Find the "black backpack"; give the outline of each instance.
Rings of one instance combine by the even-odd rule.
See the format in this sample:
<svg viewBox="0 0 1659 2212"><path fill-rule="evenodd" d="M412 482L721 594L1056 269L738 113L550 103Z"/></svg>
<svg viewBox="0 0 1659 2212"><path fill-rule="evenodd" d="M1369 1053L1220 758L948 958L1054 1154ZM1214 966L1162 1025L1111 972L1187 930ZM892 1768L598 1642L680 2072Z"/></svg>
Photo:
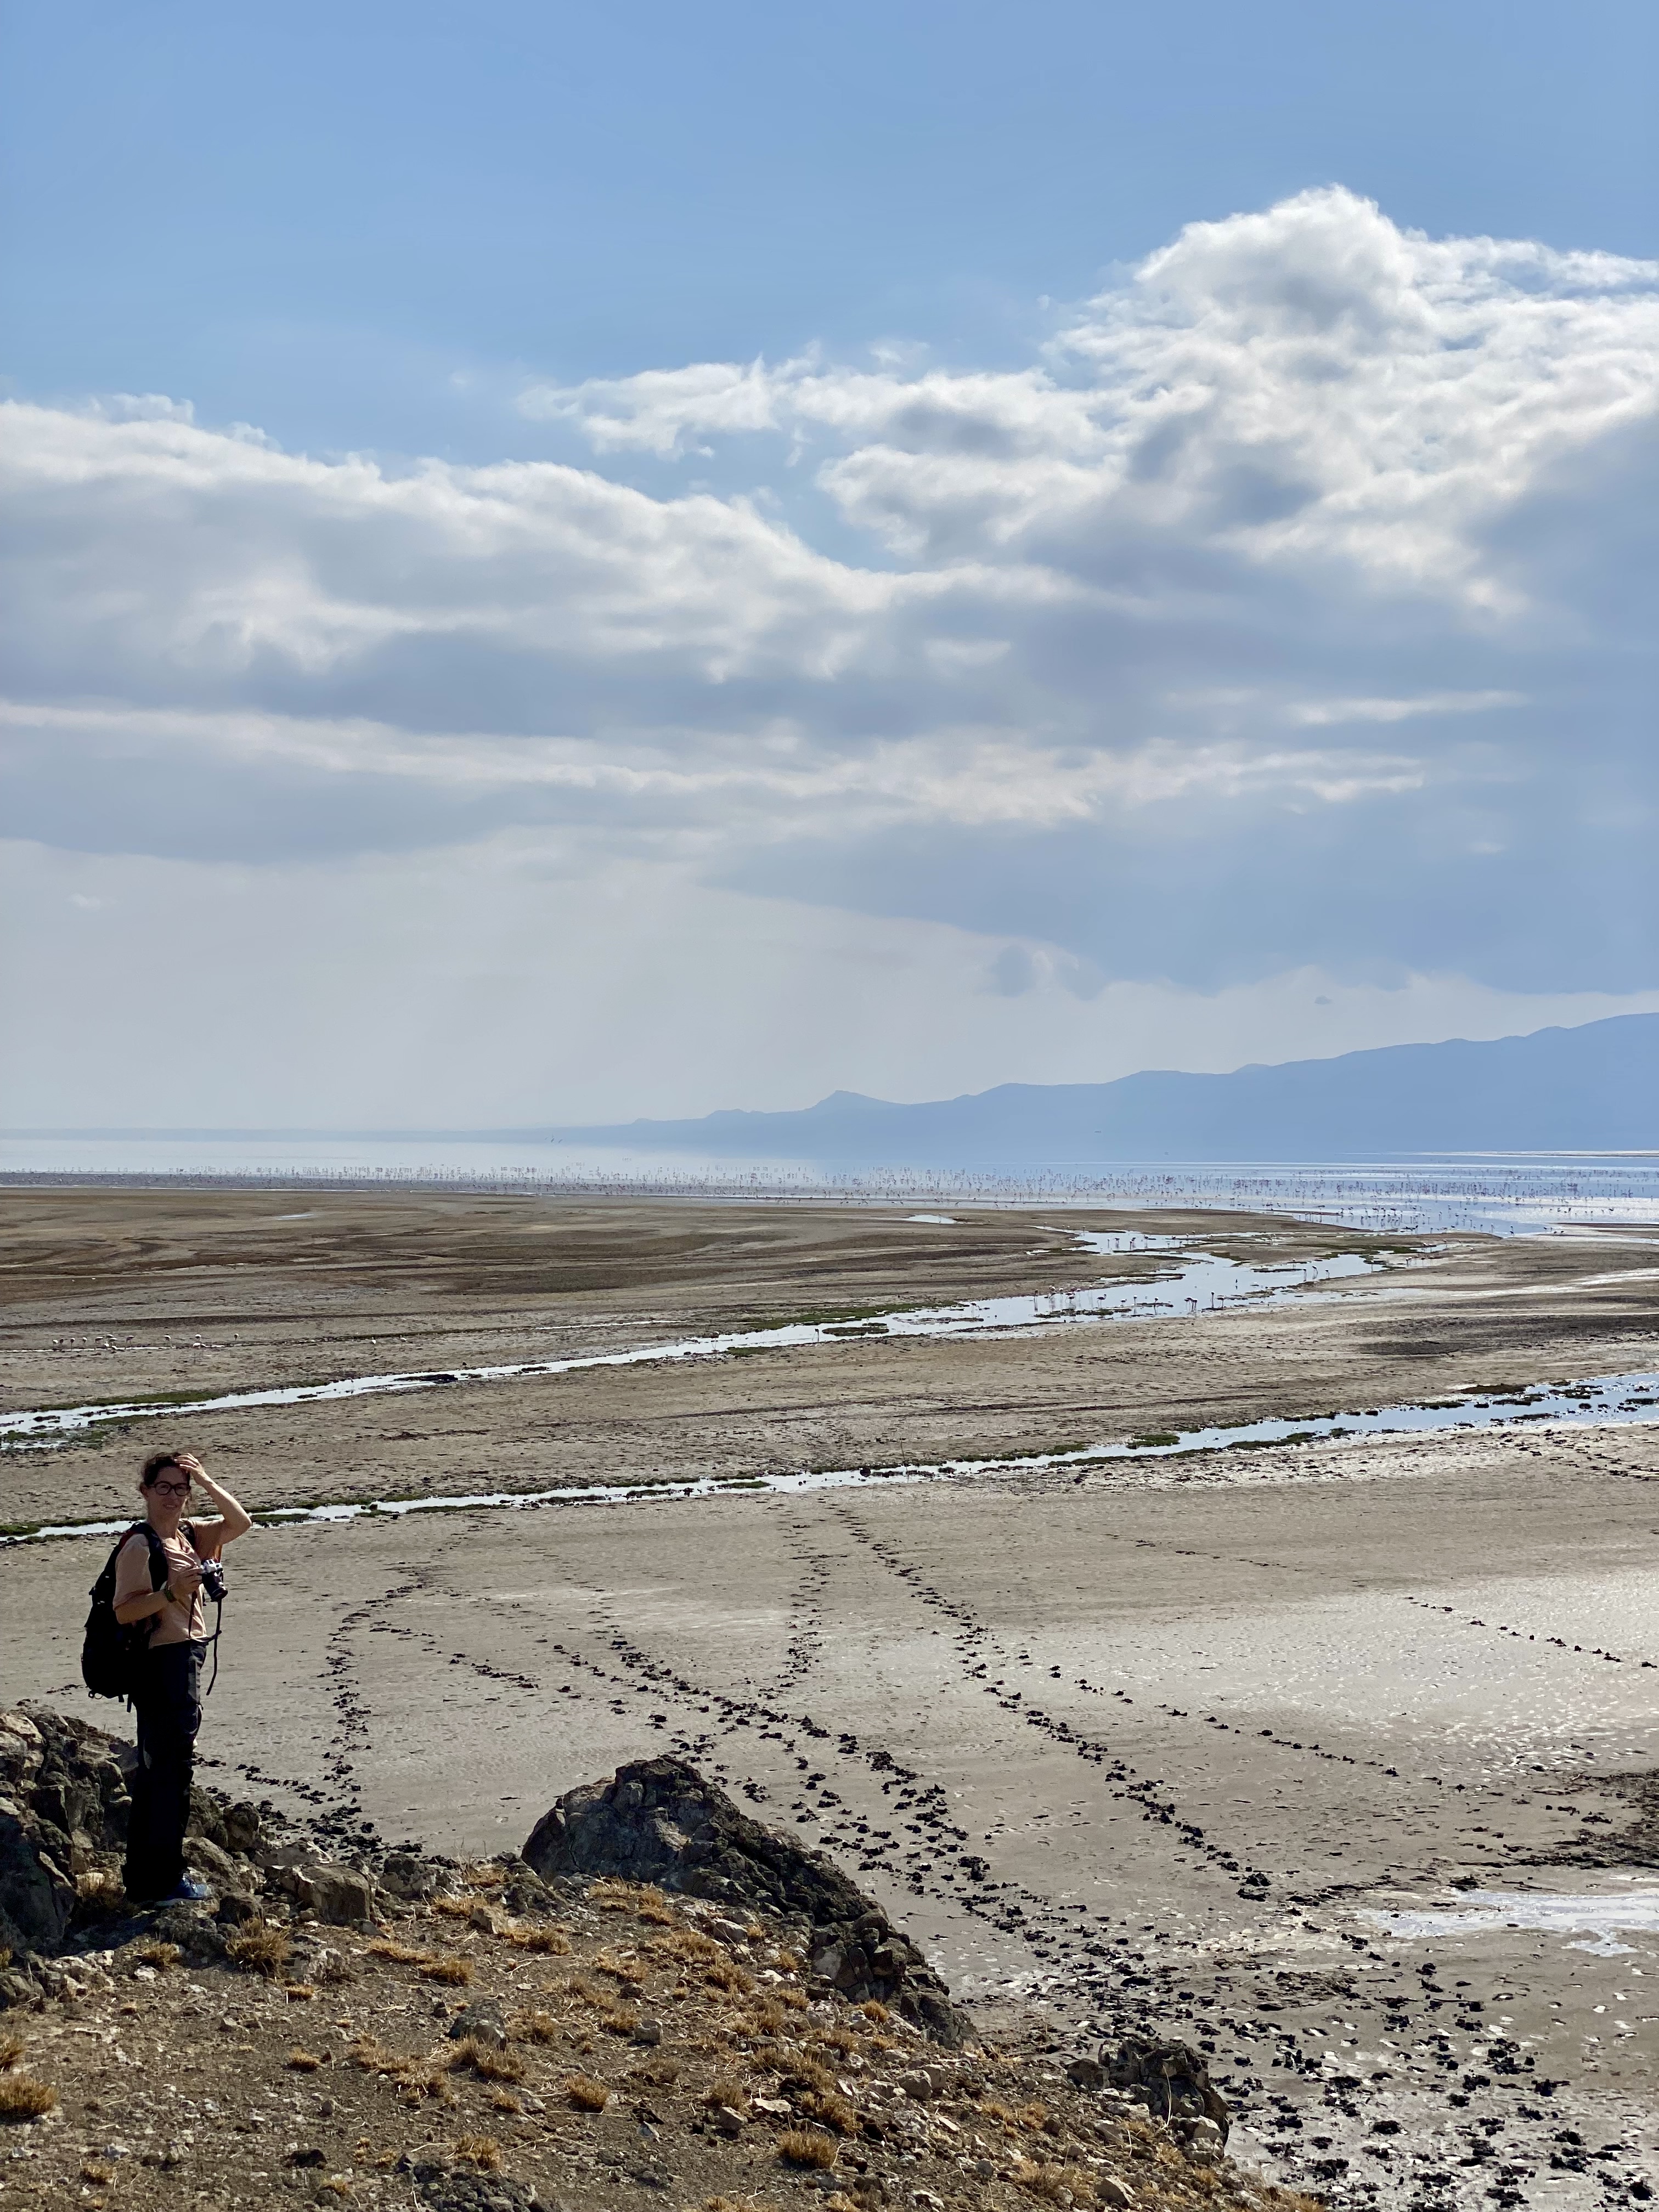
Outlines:
<svg viewBox="0 0 1659 2212"><path fill-rule="evenodd" d="M84 1630L82 1664L82 1677L91 1695L129 1700L132 1693L137 1660L147 1649L156 1622L155 1615L125 1626L116 1620L114 1610L117 1564L120 1551L133 1534L143 1534L148 1538L152 1590L161 1590L167 1578L167 1558L161 1540L148 1520L136 1522L117 1543L90 1592L92 1601ZM194 1530L187 1522L180 1525L194 1548Z"/></svg>

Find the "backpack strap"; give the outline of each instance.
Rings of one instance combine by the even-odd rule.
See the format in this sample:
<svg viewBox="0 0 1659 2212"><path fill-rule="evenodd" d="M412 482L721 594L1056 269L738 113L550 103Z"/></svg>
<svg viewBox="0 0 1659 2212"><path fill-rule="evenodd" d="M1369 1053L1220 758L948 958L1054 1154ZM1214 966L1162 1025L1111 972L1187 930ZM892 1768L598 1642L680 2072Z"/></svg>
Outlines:
<svg viewBox="0 0 1659 2212"><path fill-rule="evenodd" d="M111 1562L112 1568L131 1536L142 1534L147 1540L152 1591L159 1591L167 1583L168 1573L165 1547L151 1523L147 1519L135 1522L117 1546Z"/></svg>
<svg viewBox="0 0 1659 2212"><path fill-rule="evenodd" d="M168 1578L168 1564L164 1544L153 1526L147 1520L142 1524L148 1541L151 1578L153 1589L159 1590L166 1585Z"/></svg>

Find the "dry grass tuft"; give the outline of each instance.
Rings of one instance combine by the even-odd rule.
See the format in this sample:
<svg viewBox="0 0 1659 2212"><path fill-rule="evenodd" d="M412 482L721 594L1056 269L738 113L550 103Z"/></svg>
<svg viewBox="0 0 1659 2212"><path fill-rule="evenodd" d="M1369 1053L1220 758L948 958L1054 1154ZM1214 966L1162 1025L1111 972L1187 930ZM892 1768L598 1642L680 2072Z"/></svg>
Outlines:
<svg viewBox="0 0 1659 2212"><path fill-rule="evenodd" d="M605 1877L592 1885L587 1893L587 1902L602 1911L634 1913L636 1917L672 1925L673 1917L660 1891L653 1886L636 1884L617 1878Z"/></svg>
<svg viewBox="0 0 1659 2212"><path fill-rule="evenodd" d="M636 2012L622 2007L605 2012L601 2016L600 2024L605 2032L618 2036L631 2036L636 2033L641 2024L641 2015Z"/></svg>
<svg viewBox="0 0 1659 2212"><path fill-rule="evenodd" d="M474 1978L474 1968L470 1960L457 1956L447 1956L433 1960L420 1969L422 1978L431 1981L452 1986L464 1986L471 1984Z"/></svg>
<svg viewBox="0 0 1659 2212"><path fill-rule="evenodd" d="M644 1948L651 1955L666 1960L701 1963L725 1960L727 1955L725 1947L713 1938L692 1929L676 1929L672 1933L649 1940Z"/></svg>
<svg viewBox="0 0 1659 2212"><path fill-rule="evenodd" d="M290 2069L300 2072L311 2073L319 2070L324 2062L319 2057L297 2046L291 2050L285 2063Z"/></svg>
<svg viewBox="0 0 1659 2212"><path fill-rule="evenodd" d="M497 2087L489 2093L489 2101L492 2109L503 2113L515 2115L521 2113L523 2108L520 2100L505 2087Z"/></svg>
<svg viewBox="0 0 1659 2212"><path fill-rule="evenodd" d="M447 2062L452 2070L470 2069L479 2078L489 2081L520 2082L525 2078L524 2063L512 2050L496 2050L471 2036L457 2043Z"/></svg>
<svg viewBox="0 0 1659 2212"><path fill-rule="evenodd" d="M8 2033L0 2037L0 2071L15 2066L22 2056L26 2046L21 2037L15 2033Z"/></svg>
<svg viewBox="0 0 1659 2212"><path fill-rule="evenodd" d="M477 1900L471 1897L458 1898L436 1895L431 1901L431 1908L435 1913L462 1920L470 1920Z"/></svg>
<svg viewBox="0 0 1659 2212"><path fill-rule="evenodd" d="M579 2073L568 2076L563 2085L565 2094L571 2104L579 2110L594 2112L602 2112L609 2103L612 2092L610 2086L589 2075Z"/></svg>
<svg viewBox="0 0 1659 2212"><path fill-rule="evenodd" d="M405 2073L398 2100L407 2107L416 2107L428 2100L452 2107L457 2101L447 2079L435 2070L422 2073L410 2070Z"/></svg>
<svg viewBox="0 0 1659 2212"><path fill-rule="evenodd" d="M1092 2175L1085 2168L1048 2161L1037 2162L1019 2160L1013 2167L1013 2178L1018 2185L1031 2194L1051 2203L1066 2202L1086 2208L1095 2203L1095 2187Z"/></svg>
<svg viewBox="0 0 1659 2212"><path fill-rule="evenodd" d="M836 2078L822 2063L804 2052L794 2052L780 2060L780 2070L786 2083L795 2084L810 2092L833 2093L838 2087Z"/></svg>
<svg viewBox="0 0 1659 2212"><path fill-rule="evenodd" d="M845 2056L858 2056L866 2046L866 2039L846 2027L836 2025L815 2032L809 2039L813 2046L831 2049Z"/></svg>
<svg viewBox="0 0 1659 2212"><path fill-rule="evenodd" d="M857 2008L862 2015L878 2026L886 2024L890 2017L889 2008L879 2000L872 1998L861 2002Z"/></svg>
<svg viewBox="0 0 1659 2212"><path fill-rule="evenodd" d="M101 1917L118 1912L125 1904L125 1886L119 1874L106 1870L92 1870L80 1875L76 1881L77 1896L81 1905L91 1916Z"/></svg>
<svg viewBox="0 0 1659 2212"><path fill-rule="evenodd" d="M396 1963L420 1966L428 1963L431 1954L424 1949L410 1947L392 1940L378 1939L367 1945L368 1954L385 1959Z"/></svg>
<svg viewBox="0 0 1659 2212"><path fill-rule="evenodd" d="M732 2074L716 2074L703 2094L701 2101L705 2106L712 2108L725 2106L744 2117L749 2112L748 2088L740 2079Z"/></svg>
<svg viewBox="0 0 1659 2212"><path fill-rule="evenodd" d="M408 2062L403 2055L384 2045L374 2034L364 2034L354 2042L348 2053L350 2063L363 2071L397 2075L403 2072Z"/></svg>
<svg viewBox="0 0 1659 2212"><path fill-rule="evenodd" d="M549 1926L514 1930L510 1939L520 1947L533 1953L552 1955L568 1955L573 1948L568 1932L561 1927Z"/></svg>
<svg viewBox="0 0 1659 2212"><path fill-rule="evenodd" d="M114 2170L88 2158L81 2166L79 2178L84 2182L94 2186L105 2186L115 2179Z"/></svg>
<svg viewBox="0 0 1659 2212"><path fill-rule="evenodd" d="M329 2195L343 2200L350 2198L354 2193L353 2185L349 2178L344 2175L333 2175L326 2178L317 2185L319 2196Z"/></svg>
<svg viewBox="0 0 1659 2212"><path fill-rule="evenodd" d="M706 2200L702 2212L773 2212L773 2208L763 2200L717 2194Z"/></svg>
<svg viewBox="0 0 1659 2212"><path fill-rule="evenodd" d="M39 2118L55 2108L59 2101L57 2089L20 2073L8 2072L0 2075L0 2122L20 2123Z"/></svg>
<svg viewBox="0 0 1659 2212"><path fill-rule="evenodd" d="M750 2032L760 2035L775 2036L781 2033L787 2022L788 2015L784 2007L775 1999L764 1996L753 2008L749 2016Z"/></svg>
<svg viewBox="0 0 1659 2212"><path fill-rule="evenodd" d="M456 2139L453 2147L456 2155L485 2171L493 2172L500 2170L501 2159L499 2144L493 2137L481 2135L466 2135Z"/></svg>
<svg viewBox="0 0 1659 2212"><path fill-rule="evenodd" d="M500 1868L483 1865L468 1868L462 1872L460 1879L464 1887L479 1892L496 1892L505 1886L506 1875Z"/></svg>
<svg viewBox="0 0 1659 2212"><path fill-rule="evenodd" d="M150 1941L137 1947L133 1954L138 1961L161 1971L166 1971L176 1966L181 1955L179 1946L161 1941Z"/></svg>
<svg viewBox="0 0 1659 2212"><path fill-rule="evenodd" d="M558 2040L562 2032L556 2020L544 2010L537 2009L516 2014L511 2024L510 2032L516 2040L546 2045Z"/></svg>
<svg viewBox="0 0 1659 2212"><path fill-rule="evenodd" d="M835 2089L809 2091L799 2100L799 2110L805 2118L816 2121L842 2135L849 2135L857 2132L857 2116L851 2104Z"/></svg>
<svg viewBox="0 0 1659 2212"><path fill-rule="evenodd" d="M832 2136L813 2129L791 2129L778 2138L778 2154L784 2162L799 2167L827 2170L835 2165L838 2148Z"/></svg>
<svg viewBox="0 0 1659 2212"><path fill-rule="evenodd" d="M283 1930L260 1923L248 1928L228 1941L227 1954L235 1964L248 1971L274 1980L289 1956L289 1939Z"/></svg>

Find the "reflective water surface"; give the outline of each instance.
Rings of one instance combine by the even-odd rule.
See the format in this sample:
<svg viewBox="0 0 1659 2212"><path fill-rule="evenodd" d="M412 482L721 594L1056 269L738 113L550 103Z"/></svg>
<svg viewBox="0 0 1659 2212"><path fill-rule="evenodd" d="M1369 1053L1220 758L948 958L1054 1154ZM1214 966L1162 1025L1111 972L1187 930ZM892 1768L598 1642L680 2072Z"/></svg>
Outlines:
<svg viewBox="0 0 1659 2212"><path fill-rule="evenodd" d="M1359 1917L1391 1936L1404 1939L1432 1939L1451 1934L1476 1934L1508 1927L1592 1937L1571 1947L1603 1956L1630 1953L1635 1947L1615 1941L1615 1932L1659 1933L1659 1889L1631 1888L1590 1895L1484 1891L1466 1892L1455 1905L1425 1911L1364 1910Z"/></svg>

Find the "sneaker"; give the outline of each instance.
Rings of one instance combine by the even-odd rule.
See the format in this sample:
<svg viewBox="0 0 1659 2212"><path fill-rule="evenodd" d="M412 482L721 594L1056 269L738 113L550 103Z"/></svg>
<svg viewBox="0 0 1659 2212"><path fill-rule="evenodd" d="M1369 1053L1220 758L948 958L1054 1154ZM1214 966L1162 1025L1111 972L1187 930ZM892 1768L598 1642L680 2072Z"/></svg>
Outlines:
<svg viewBox="0 0 1659 2212"><path fill-rule="evenodd" d="M164 1903L180 1902L201 1903L208 1900L211 1893L207 1885L186 1874L159 1902Z"/></svg>

